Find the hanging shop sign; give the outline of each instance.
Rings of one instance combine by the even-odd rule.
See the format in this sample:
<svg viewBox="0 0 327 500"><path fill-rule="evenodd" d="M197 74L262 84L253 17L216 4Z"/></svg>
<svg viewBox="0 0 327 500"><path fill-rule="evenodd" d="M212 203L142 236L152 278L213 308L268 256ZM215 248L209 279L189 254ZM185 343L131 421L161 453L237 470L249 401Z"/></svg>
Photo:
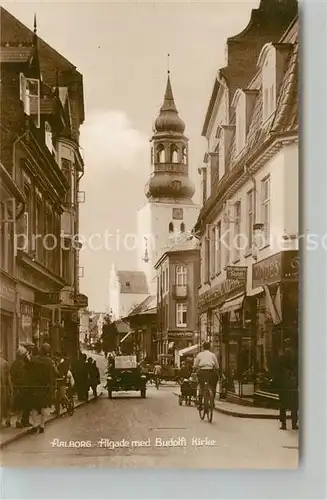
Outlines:
<svg viewBox="0 0 327 500"><path fill-rule="evenodd" d="M248 267L246 266L227 266L226 272L226 276L228 280L248 281L247 280L247 271Z"/></svg>
<svg viewBox="0 0 327 500"><path fill-rule="evenodd" d="M82 294L78 294L76 295L75 304L80 308L87 308L88 306L88 298L86 295Z"/></svg>

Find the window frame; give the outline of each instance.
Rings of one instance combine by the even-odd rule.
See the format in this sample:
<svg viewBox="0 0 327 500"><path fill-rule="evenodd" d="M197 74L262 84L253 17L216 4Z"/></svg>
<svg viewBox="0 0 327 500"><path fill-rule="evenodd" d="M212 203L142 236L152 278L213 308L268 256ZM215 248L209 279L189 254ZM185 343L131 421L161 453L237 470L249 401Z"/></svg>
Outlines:
<svg viewBox="0 0 327 500"><path fill-rule="evenodd" d="M266 48L265 56L262 65L262 108L263 122L267 121L274 113L276 111L277 99L277 83L276 78L277 74L276 61L276 49L272 46Z"/></svg>
<svg viewBox="0 0 327 500"><path fill-rule="evenodd" d="M175 271L176 287L188 286L187 285L187 266L186 266L183 264L177 264L176 267Z"/></svg>
<svg viewBox="0 0 327 500"><path fill-rule="evenodd" d="M234 244L235 242L234 251L234 260L235 262L240 260L240 252L239 237L241 233L241 211L242 207L241 200L237 200L234 205L234 219L235 217L234 226Z"/></svg>
<svg viewBox="0 0 327 500"><path fill-rule="evenodd" d="M269 174L261 180L261 219L263 226L264 246L268 246L270 242L270 213L271 215L270 205L271 179ZM265 218L268 213L267 220ZM265 187L268 186L268 188ZM267 191L267 196L266 194Z"/></svg>
<svg viewBox="0 0 327 500"><path fill-rule="evenodd" d="M251 251L253 247L253 240L254 240L253 236L254 214L254 191L255 190L251 189L247 192L246 209L246 220L247 242L247 252L251 252Z"/></svg>
<svg viewBox="0 0 327 500"><path fill-rule="evenodd" d="M176 305L176 327L179 328L183 328L187 327L187 303L185 302L177 302Z"/></svg>
<svg viewBox="0 0 327 500"><path fill-rule="evenodd" d="M222 267L221 242L221 221L217 221L219 222L216 225L215 237L216 239L216 265L215 263L216 269L216 275L220 275Z"/></svg>

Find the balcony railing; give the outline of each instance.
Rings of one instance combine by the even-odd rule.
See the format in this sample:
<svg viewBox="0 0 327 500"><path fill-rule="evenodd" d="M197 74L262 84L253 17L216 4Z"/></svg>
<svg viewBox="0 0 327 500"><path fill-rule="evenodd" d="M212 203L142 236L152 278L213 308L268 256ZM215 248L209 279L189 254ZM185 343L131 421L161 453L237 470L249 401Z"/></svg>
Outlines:
<svg viewBox="0 0 327 500"><path fill-rule="evenodd" d="M182 298L186 298L188 293L187 289L187 285L174 285L173 288L173 296L175 297Z"/></svg>

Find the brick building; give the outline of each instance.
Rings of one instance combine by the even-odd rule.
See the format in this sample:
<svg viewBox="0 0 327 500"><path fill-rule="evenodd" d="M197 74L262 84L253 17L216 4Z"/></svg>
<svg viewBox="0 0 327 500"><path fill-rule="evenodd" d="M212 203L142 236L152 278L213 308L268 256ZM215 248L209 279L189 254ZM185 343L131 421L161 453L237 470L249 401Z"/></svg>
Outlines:
<svg viewBox="0 0 327 500"><path fill-rule="evenodd" d="M83 85L82 76L70 62L37 36L36 18L33 32L1 7L1 96L2 108L0 128L1 150L1 160L4 167L25 197L25 210L15 229L17 246L15 254L16 308L17 321L15 334L15 344L30 341L40 344L45 340L50 340L53 351L60 350L69 355L76 353L79 345L78 332L78 309L87 305L87 297L79 293L79 241L73 236L79 233L79 214L78 205L82 195L79 191L79 183L84 171L84 165L79 146L79 129L84 120Z"/></svg>
<svg viewBox="0 0 327 500"><path fill-rule="evenodd" d="M298 278L299 274L298 243L299 224L298 219L298 26L296 3L291 1L277 2L263 0L258 10L253 12L248 27L239 35L227 41L230 69L219 70L202 132L208 141L207 161L201 169L203 184L203 205L195 228L200 239L201 249L201 286L199 292L199 310L202 335L209 337L220 359L221 368L228 378L230 390L240 396L249 396L269 402L275 400L274 389L270 384L276 360L283 347L283 338L288 337L298 338ZM236 72L233 77L234 57L228 46L236 41L241 55L243 40L247 63L241 79ZM255 36L259 29L260 33L249 52L247 39Z"/></svg>

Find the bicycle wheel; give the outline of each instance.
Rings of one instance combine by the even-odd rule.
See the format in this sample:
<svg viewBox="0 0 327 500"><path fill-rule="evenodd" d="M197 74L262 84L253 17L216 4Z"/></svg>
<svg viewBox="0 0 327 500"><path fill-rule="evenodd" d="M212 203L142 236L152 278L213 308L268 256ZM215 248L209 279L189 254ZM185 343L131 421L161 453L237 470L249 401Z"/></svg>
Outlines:
<svg viewBox="0 0 327 500"><path fill-rule="evenodd" d="M74 400L72 398L68 398L68 400L66 404L67 411L70 416L72 416L74 412Z"/></svg>
<svg viewBox="0 0 327 500"><path fill-rule="evenodd" d="M204 391L202 398L199 395L199 402L198 407L199 415L202 421L204 419L206 412L206 391Z"/></svg>
<svg viewBox="0 0 327 500"><path fill-rule="evenodd" d="M212 390L209 387L208 390L208 403L207 414L207 418L210 424L212 421L213 415L213 411L214 403Z"/></svg>

